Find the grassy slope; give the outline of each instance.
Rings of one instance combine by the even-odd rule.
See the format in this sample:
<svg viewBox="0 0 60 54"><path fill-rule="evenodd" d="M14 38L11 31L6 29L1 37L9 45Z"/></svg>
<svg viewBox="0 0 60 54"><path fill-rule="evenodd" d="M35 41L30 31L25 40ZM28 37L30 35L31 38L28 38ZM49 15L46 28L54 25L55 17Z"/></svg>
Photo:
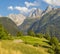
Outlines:
<svg viewBox="0 0 60 54"><path fill-rule="evenodd" d="M23 43L16 43L12 41L14 40L4 40L0 41L0 47L1 45L0 50L0 54L49 54L47 52L48 48L41 47L44 46L42 45L47 46L48 45L49 46L46 42L43 42L48 40L42 39L41 39L34 37L35 38L31 37L25 36L27 37L23 37L19 38L21 39L25 42ZM34 47L33 45L38 42L41 46L39 47ZM28 44L25 44L26 41Z"/></svg>
<svg viewBox="0 0 60 54"><path fill-rule="evenodd" d="M48 43L45 43L49 41L43 38L39 38L27 36L21 36L20 39L22 39L25 43L33 45L36 43L37 43L43 46L44 45L48 45Z"/></svg>

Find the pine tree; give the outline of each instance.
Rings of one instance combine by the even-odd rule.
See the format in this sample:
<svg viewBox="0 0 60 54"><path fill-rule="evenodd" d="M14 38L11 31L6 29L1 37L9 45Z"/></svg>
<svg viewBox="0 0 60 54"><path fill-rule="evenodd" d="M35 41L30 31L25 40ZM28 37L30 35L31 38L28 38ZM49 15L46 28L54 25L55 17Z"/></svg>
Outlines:
<svg viewBox="0 0 60 54"><path fill-rule="evenodd" d="M0 25L0 39L6 39L8 35L8 34L4 28L3 27L1 23Z"/></svg>

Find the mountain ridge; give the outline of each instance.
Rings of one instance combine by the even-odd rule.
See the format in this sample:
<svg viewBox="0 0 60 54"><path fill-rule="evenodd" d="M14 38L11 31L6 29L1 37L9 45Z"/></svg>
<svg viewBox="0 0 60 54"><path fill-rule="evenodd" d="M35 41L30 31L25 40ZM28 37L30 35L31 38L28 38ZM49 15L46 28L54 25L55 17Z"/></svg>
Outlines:
<svg viewBox="0 0 60 54"><path fill-rule="evenodd" d="M33 23L33 27L32 25L30 29L36 32L37 33L48 33L52 36L57 36L60 40L59 36L60 38L59 34L60 36L60 9L57 9L53 10L44 15L39 22L37 21L34 25ZM35 28L36 27L38 28Z"/></svg>
<svg viewBox="0 0 60 54"><path fill-rule="evenodd" d="M18 26L21 25L26 17L24 15L20 14L9 14L8 17L14 22L16 22L14 23Z"/></svg>
<svg viewBox="0 0 60 54"><path fill-rule="evenodd" d="M30 19L32 17L33 18L37 18L41 17L43 11L41 9L37 8L37 9L32 11L29 15Z"/></svg>
<svg viewBox="0 0 60 54"><path fill-rule="evenodd" d="M10 19L7 17L0 17L0 22L6 31L10 34L15 36L17 33L18 31L19 33L19 30L15 23Z"/></svg>

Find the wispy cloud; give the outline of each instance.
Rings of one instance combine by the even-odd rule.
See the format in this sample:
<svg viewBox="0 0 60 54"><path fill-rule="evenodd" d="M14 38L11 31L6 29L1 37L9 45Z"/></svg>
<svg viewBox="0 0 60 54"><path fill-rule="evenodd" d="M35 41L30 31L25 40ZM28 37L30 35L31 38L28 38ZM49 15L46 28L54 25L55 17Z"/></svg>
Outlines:
<svg viewBox="0 0 60 54"><path fill-rule="evenodd" d="M39 1L41 0L35 0L34 2L30 2L26 1L23 3L26 4L22 7L23 6L14 6L16 7L12 6L9 6L8 9L11 10L18 10L20 13L27 14L36 9L36 7L40 6L40 2ZM30 9L30 7L31 7L31 8Z"/></svg>
<svg viewBox="0 0 60 54"><path fill-rule="evenodd" d="M14 9L18 10L22 13L28 13L32 11L33 9L37 9L36 8L32 8L30 9L26 7L24 7L16 6Z"/></svg>
<svg viewBox="0 0 60 54"><path fill-rule="evenodd" d="M15 6L17 7L13 8L22 12L26 12L24 13L28 12L28 8L26 7Z"/></svg>
<svg viewBox="0 0 60 54"><path fill-rule="evenodd" d="M38 6L40 5L36 2L38 1L34 1L33 3L25 1L26 8L27 7L34 6Z"/></svg>
<svg viewBox="0 0 60 54"><path fill-rule="evenodd" d="M13 10L14 9L13 6L9 6L8 8L9 10Z"/></svg>
<svg viewBox="0 0 60 54"><path fill-rule="evenodd" d="M34 7L30 9L27 7L15 6L16 7L10 6L7 8L10 10L17 10L21 13L23 14L27 14L31 12L31 11L37 9L35 8Z"/></svg>
<svg viewBox="0 0 60 54"><path fill-rule="evenodd" d="M51 5L56 6L60 6L60 0L42 0L45 2Z"/></svg>

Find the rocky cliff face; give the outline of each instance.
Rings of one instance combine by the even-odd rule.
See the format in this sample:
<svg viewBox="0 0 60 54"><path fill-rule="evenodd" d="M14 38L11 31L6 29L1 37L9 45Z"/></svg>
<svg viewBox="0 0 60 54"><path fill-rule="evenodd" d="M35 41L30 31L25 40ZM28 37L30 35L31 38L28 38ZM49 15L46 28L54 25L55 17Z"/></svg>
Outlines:
<svg viewBox="0 0 60 54"><path fill-rule="evenodd" d="M50 6L48 6L45 11L47 13L53 10L53 9L55 9Z"/></svg>
<svg viewBox="0 0 60 54"><path fill-rule="evenodd" d="M25 16L21 14L16 14L18 15L14 14L10 14L8 17L18 26L21 25L26 17Z"/></svg>
<svg viewBox="0 0 60 54"><path fill-rule="evenodd" d="M60 41L60 9L56 9L54 10L53 10L49 12L43 16L42 17L40 20L39 22L39 20L34 23L30 28L29 30L32 30L37 33L45 33L43 34L48 33L52 36L57 36L57 39L58 37Z"/></svg>
<svg viewBox="0 0 60 54"><path fill-rule="evenodd" d="M54 10L56 9L50 6L48 6L44 12L43 10L42 16L49 12L53 10Z"/></svg>
<svg viewBox="0 0 60 54"><path fill-rule="evenodd" d="M33 28L36 29L37 28L39 24L37 24L36 28L33 24L33 23L42 19L43 15L44 15L49 12L53 10L55 10L50 6L48 6L45 11L43 11L39 9L34 10L30 13L29 17L26 18L23 23L19 26L20 30L24 32L24 33L28 33L27 32L30 26L35 27ZM38 21L37 23L39 23ZM44 19L45 21L45 18ZM32 25L33 25L34 26L32 26Z"/></svg>
<svg viewBox="0 0 60 54"><path fill-rule="evenodd" d="M37 9L32 11L29 15L30 18L39 18L46 14L47 13L51 11L57 9L50 6L48 6L43 12L41 9L37 8Z"/></svg>
<svg viewBox="0 0 60 54"><path fill-rule="evenodd" d="M30 14L29 17L36 18L41 17L41 15L43 11L40 9L35 9L37 10L33 10Z"/></svg>

